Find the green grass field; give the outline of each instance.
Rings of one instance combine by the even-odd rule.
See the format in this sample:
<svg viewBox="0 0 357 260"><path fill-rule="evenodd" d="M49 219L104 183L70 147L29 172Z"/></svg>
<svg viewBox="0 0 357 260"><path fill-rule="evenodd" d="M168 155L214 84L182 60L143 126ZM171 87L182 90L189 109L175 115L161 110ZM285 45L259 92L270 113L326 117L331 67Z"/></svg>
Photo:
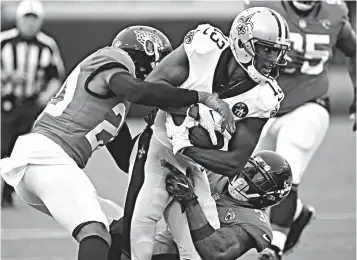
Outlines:
<svg viewBox="0 0 357 260"><path fill-rule="evenodd" d="M317 218L309 228L295 252L283 258L289 260L313 260L317 259L330 260L349 260L356 259L356 152L356 136L351 130L351 125L346 117L332 117L331 126L325 139L315 156L303 178L300 191L303 201L316 207L317 213ZM16 199L16 208L3 210L1 216L1 260L61 260L76 259L77 246L75 241L52 219L38 212ZM106 150L103 149L95 153L86 170L102 197L109 198L122 205L124 196L127 186L127 176L116 168ZM335 102L342 98L348 100L352 99L349 91L340 91L337 87L331 90L336 98ZM134 134L140 131L143 121L131 120L129 126ZM256 259L256 252L250 252L241 259L249 260ZM334 77L335 83L339 84L343 78L339 71ZM349 100L346 105L346 112L349 102Z"/></svg>

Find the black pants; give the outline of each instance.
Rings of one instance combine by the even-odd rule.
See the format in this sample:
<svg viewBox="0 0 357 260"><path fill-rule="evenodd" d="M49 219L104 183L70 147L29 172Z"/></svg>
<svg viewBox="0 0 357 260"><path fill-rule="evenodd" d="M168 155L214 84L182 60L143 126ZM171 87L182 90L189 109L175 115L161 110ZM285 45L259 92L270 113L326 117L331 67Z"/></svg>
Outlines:
<svg viewBox="0 0 357 260"><path fill-rule="evenodd" d="M121 168L124 172L128 172L130 155L135 142L138 138L138 147L140 147L141 153L136 158L131 179L129 184L124 209L124 216L122 222L122 236L123 236L120 247L124 249L126 252L130 253L130 236L131 220L132 218L136 200L140 190L144 182L144 168L147 156L147 152L149 148L149 144L152 136L152 129L148 125L141 134L132 139L126 124L125 124L115 139L111 142L109 147L107 147L119 168ZM143 153L143 148L145 152Z"/></svg>

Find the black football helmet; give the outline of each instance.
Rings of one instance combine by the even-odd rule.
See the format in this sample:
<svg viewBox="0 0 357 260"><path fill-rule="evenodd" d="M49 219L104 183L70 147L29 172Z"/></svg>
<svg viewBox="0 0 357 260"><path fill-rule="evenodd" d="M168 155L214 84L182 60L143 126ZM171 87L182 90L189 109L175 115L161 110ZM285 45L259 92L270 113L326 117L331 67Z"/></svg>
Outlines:
<svg viewBox="0 0 357 260"><path fill-rule="evenodd" d="M136 71L136 77L141 79L145 79L146 77L160 61L172 51L172 47L170 42L168 38L163 33L156 29L152 27L146 26L131 26L119 32L112 42L112 46L119 48L127 52L132 59L135 65Z"/></svg>
<svg viewBox="0 0 357 260"><path fill-rule="evenodd" d="M228 187L228 191L232 198L246 202L256 208L264 208L278 204L289 194L292 186L292 172L289 163L281 156L275 152L264 150L256 153L250 158L244 169L229 182Z"/></svg>

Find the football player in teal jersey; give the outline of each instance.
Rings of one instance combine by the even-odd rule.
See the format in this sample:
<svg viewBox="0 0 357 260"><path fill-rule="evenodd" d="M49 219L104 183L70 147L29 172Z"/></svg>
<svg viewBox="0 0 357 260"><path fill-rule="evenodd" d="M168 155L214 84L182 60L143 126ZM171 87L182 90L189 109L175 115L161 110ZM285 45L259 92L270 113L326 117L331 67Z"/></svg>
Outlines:
<svg viewBox="0 0 357 260"><path fill-rule="evenodd" d="M298 195L298 187L304 172L327 132L330 119L329 113L330 109L328 91L329 87L328 66L332 59L333 51L336 47L347 57L351 60L350 74L354 93L354 100L350 108L351 118L355 114L356 106L356 36L348 16L348 9L344 1L251 1L246 7L259 6L264 6L279 12L287 21L291 34L291 50L287 55L288 63L286 69L277 80L284 93L285 97L275 118L271 119L264 128L256 150L273 150L284 156L289 162L292 168L293 180L293 188L287 199L271 210L270 218L273 230L273 238L271 250L267 250L262 253L261 259L281 259L283 252L287 252L294 248L303 230L313 218L315 209L311 206L302 203ZM341 87L348 83L341 82ZM355 119L353 125L353 132L355 129Z"/></svg>
<svg viewBox="0 0 357 260"><path fill-rule="evenodd" d="M15 188L16 193L27 203L36 209L55 218L79 243L78 260L106 260L111 242L109 231L110 220L120 218L121 212L113 202L100 198L91 182L83 170L94 151L104 146L116 136L125 122L131 102L151 106L157 106L162 108L187 106L191 104L202 103L222 113L228 124L228 130L233 131L234 127L233 116L227 104L214 95L208 93L177 88L166 82L152 83L142 81L160 61L172 51L171 44L164 34L154 28L145 26L132 26L121 31L115 38L111 46L104 47L89 55L74 68L57 94L51 100L36 121L31 132L18 138L11 156L0 161L1 174L6 182Z"/></svg>

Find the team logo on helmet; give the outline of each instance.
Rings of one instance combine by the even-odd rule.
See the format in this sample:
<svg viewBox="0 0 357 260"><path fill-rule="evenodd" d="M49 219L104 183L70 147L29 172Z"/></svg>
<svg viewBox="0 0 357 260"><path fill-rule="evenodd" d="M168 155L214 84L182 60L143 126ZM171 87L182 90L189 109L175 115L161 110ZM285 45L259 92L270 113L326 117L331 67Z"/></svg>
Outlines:
<svg viewBox="0 0 357 260"><path fill-rule="evenodd" d="M230 209L226 212L226 216L224 217L225 221L233 221L235 219L236 215L232 208L228 208Z"/></svg>
<svg viewBox="0 0 357 260"><path fill-rule="evenodd" d="M282 198L286 197L289 193L292 187L292 185L291 181L287 180L284 181L284 185L283 189L282 189L278 191L279 193L279 197Z"/></svg>
<svg viewBox="0 0 357 260"><path fill-rule="evenodd" d="M232 108L232 111L234 115L240 118L244 118L248 113L249 111L248 107L245 103L241 102L236 103Z"/></svg>
<svg viewBox="0 0 357 260"><path fill-rule="evenodd" d="M238 32L238 35L245 34L248 30L252 30L254 28L254 24L250 21L252 17L255 13L253 13L248 16L247 17L243 16L240 17L237 22L237 26L236 28Z"/></svg>
<svg viewBox="0 0 357 260"><path fill-rule="evenodd" d="M187 34L184 39L185 41L185 43L190 44L192 42L194 34L195 35L197 31L198 30L192 30L188 33Z"/></svg>
<svg viewBox="0 0 357 260"><path fill-rule="evenodd" d="M159 50L165 49L164 48L164 44L162 40L154 33L146 31L140 30L134 30L138 43L139 42L143 45L145 52L147 55L151 56L155 55L155 61L158 62L160 58Z"/></svg>

